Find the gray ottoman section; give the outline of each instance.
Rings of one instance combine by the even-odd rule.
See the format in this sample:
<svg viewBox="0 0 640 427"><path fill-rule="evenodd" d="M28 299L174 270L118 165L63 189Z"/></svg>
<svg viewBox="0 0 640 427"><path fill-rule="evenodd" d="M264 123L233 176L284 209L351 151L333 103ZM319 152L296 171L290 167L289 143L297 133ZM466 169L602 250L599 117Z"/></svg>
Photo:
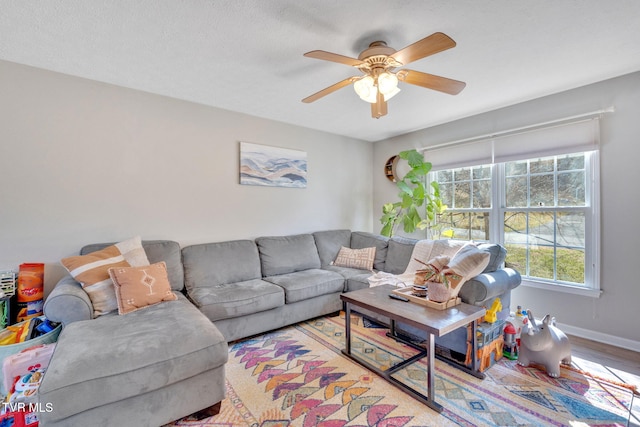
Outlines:
<svg viewBox="0 0 640 427"><path fill-rule="evenodd" d="M213 370L218 369L224 379L224 366L228 358L228 348L225 338L210 321L183 297L179 296L179 300L166 302L124 315L113 314L86 321L72 322L64 328L60 336L49 368L39 390L39 402L52 404L53 413L41 413L42 424L81 425L66 419L88 410L149 394ZM224 391L216 384L212 384L209 393L203 396L193 395L188 398L195 399L195 408L203 408L215 404L224 398ZM140 423L127 425L147 425L149 414L140 414ZM163 402L149 400L145 406L162 406ZM180 412L185 408L174 408L178 415L188 415ZM165 403L169 406L174 399L170 398ZM186 387L181 393L192 393Z"/></svg>
<svg viewBox="0 0 640 427"><path fill-rule="evenodd" d="M260 260L256 244L248 239L189 246L182 250L184 259L185 285L190 298L203 313L212 321L238 317L272 309L284 305L285 298L283 289L271 283L262 280Z"/></svg>

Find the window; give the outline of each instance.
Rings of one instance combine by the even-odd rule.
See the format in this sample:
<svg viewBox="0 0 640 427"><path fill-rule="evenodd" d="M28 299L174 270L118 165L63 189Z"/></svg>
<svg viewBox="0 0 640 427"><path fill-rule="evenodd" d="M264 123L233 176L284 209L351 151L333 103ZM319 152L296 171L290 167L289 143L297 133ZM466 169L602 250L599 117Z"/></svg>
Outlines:
<svg viewBox="0 0 640 427"><path fill-rule="evenodd" d="M503 162L490 165L468 166L432 172L431 178L439 182L442 201L449 208L439 217L437 231L441 237L467 240L499 242L507 248L506 265L520 271L524 282L541 287L599 290L599 284L593 266L597 264L597 233L589 232L597 222L598 210L593 207L598 151L590 151Z"/></svg>
<svg viewBox="0 0 640 427"><path fill-rule="evenodd" d="M590 153L573 154L521 161L508 162L500 166L504 175L503 181L505 190L503 217L504 221L503 241L508 250L508 262L526 277L557 283L585 286L586 256L586 221L590 213L586 188L588 165L590 158Z"/></svg>
<svg viewBox="0 0 640 427"><path fill-rule="evenodd" d="M507 265L517 269L523 277L523 285L569 292L591 296L599 296L599 165L600 120L607 111L603 110L571 117L431 146L424 148L425 159L434 165L430 178L439 182L443 203L449 207L439 219L439 226L434 230L441 237L469 240L499 242L507 248Z"/></svg>
<svg viewBox="0 0 640 427"><path fill-rule="evenodd" d="M440 232L446 237L458 239L490 241L490 217L492 205L492 166L486 165L437 171L435 180L439 183L442 202L449 207L438 219Z"/></svg>

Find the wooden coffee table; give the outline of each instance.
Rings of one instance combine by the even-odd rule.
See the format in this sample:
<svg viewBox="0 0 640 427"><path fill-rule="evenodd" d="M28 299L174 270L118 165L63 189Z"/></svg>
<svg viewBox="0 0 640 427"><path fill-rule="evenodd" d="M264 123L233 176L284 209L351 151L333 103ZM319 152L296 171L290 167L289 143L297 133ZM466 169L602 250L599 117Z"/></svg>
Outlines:
<svg viewBox="0 0 640 427"><path fill-rule="evenodd" d="M389 297L394 288L391 284L343 293L341 297L345 304L345 317L346 348L342 351L346 356L381 376L393 385L399 388L438 412L442 412L442 406L435 402L434 383L435 343L435 337L443 336L452 331L471 324L472 329L473 349L477 348L476 337L477 320L486 314L486 309L463 303L444 310L438 310L413 303L396 300ZM418 350L417 354L385 370L372 365L355 355L351 351L351 335L350 318L352 305L363 308L390 318L390 336L405 343ZM428 357L427 372L427 396L392 377L392 374L424 357ZM422 347L403 339L397 334L395 325L397 321L413 326L428 333L426 347ZM474 353L472 370L478 372L477 359Z"/></svg>

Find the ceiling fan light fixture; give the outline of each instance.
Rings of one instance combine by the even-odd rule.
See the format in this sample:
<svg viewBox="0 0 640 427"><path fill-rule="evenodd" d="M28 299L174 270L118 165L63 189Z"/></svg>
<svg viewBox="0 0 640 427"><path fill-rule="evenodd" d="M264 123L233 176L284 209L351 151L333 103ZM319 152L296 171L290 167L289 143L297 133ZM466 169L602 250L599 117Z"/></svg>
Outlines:
<svg viewBox="0 0 640 427"><path fill-rule="evenodd" d="M385 102L392 98L394 96L402 90L397 87L395 87L392 91L384 94L383 95Z"/></svg>
<svg viewBox="0 0 640 427"><path fill-rule="evenodd" d="M378 89L382 95L386 95L391 94L391 96L395 95L398 91L398 79L396 75L392 73L385 71L378 75L377 80Z"/></svg>
<svg viewBox="0 0 640 427"><path fill-rule="evenodd" d="M350 84L354 85L355 91L361 99L371 104L371 114L373 118L379 118L387 114L387 101L400 92L397 81L401 79L404 83L442 92L456 96L467 85L463 82L435 75L407 69L402 69L392 72L397 68L457 46L455 41L445 34L437 32L399 50L388 47L384 41L376 41L370 44L368 48L361 52L357 59L342 55L320 50L306 52L303 56L348 65L364 74L347 78L301 100L305 103L311 103Z"/></svg>
<svg viewBox="0 0 640 427"><path fill-rule="evenodd" d="M371 103L376 103L377 89L374 83L374 79L370 76L365 76L359 80L354 83L354 89L360 98L365 101Z"/></svg>

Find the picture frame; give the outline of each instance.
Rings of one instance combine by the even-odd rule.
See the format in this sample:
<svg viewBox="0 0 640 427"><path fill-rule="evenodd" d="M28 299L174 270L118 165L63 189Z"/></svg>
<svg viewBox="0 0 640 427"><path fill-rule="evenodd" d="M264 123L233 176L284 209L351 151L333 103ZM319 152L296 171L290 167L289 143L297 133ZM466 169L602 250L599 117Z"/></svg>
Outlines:
<svg viewBox="0 0 640 427"><path fill-rule="evenodd" d="M245 142L240 142L240 159L239 172L241 185L270 186L296 188L307 188L307 153L304 151Z"/></svg>

